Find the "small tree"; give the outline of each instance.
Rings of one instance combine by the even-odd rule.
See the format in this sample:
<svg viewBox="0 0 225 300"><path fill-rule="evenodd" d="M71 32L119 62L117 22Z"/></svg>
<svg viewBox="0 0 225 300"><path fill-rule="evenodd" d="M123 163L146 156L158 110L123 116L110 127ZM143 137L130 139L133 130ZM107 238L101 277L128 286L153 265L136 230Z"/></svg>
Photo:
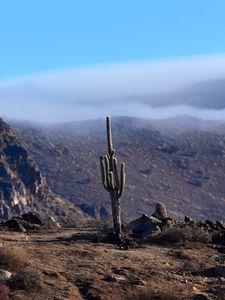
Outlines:
<svg viewBox="0 0 225 300"><path fill-rule="evenodd" d="M121 163L120 178L119 178L117 166L117 160L115 156L115 149L113 149L112 136L111 123L110 118L111 117L107 116L106 121L107 135L108 149L108 153L104 157L100 157L100 161L102 180L104 188L109 192L111 200L112 215L113 219L113 224L115 233L115 237L118 243L120 243L122 238L121 225L121 215L120 200L123 194L125 185L125 163Z"/></svg>

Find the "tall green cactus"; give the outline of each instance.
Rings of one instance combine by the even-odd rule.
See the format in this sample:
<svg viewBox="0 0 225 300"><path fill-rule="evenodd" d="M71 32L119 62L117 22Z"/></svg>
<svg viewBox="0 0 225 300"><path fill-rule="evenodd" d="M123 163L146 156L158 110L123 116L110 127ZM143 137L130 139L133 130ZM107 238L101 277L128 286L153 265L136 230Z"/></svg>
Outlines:
<svg viewBox="0 0 225 300"><path fill-rule="evenodd" d="M121 229L121 215L120 200L123 194L125 185L125 163L121 163L120 177L119 179L117 164L117 160L115 156L115 149L113 149L112 136L111 123L110 118L111 117L107 116L106 121L107 132L108 152L104 157L100 157L100 161L102 180L103 185L105 189L110 193L111 203L113 222L116 240L120 243L122 234Z"/></svg>

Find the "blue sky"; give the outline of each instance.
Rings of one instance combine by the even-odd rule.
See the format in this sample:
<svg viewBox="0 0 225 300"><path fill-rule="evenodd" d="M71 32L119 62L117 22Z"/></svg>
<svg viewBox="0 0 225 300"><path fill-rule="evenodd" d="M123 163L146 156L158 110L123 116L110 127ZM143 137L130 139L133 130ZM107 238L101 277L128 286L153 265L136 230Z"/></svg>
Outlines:
<svg viewBox="0 0 225 300"><path fill-rule="evenodd" d="M189 56L225 52L225 40L224 36L225 20L225 0L102 0L0 0L0 80L11 79L29 74L45 72L52 70L71 68L83 65L129 61L135 61L147 59L158 59L170 57Z"/></svg>

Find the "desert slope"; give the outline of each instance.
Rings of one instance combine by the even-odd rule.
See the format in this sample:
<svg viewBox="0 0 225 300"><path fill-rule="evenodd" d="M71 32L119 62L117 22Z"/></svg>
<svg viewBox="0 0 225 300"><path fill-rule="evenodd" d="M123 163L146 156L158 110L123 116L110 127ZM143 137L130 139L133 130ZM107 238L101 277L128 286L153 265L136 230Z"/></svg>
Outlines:
<svg viewBox="0 0 225 300"><path fill-rule="evenodd" d="M151 213L155 202L162 201L167 205L170 215L181 219L185 214L197 219L213 219L224 220L225 200L224 170L225 166L225 126L224 122L202 121L194 118L184 117L159 121L120 117L112 119L114 145L116 149L119 161L125 161L127 168L127 183L122 204L123 218L127 219L138 216L142 213ZM79 206L84 212L95 217L107 217L110 213L110 205L109 198L102 186L99 167L99 156L107 151L105 127L104 120L68 123L55 125L43 125L26 122L10 122L32 154L46 178L47 182L53 191Z"/></svg>

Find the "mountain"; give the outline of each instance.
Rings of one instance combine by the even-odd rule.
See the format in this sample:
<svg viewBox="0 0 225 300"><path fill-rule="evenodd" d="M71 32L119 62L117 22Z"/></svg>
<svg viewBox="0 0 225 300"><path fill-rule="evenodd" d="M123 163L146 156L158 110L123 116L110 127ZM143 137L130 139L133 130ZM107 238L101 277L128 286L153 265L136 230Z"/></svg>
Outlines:
<svg viewBox="0 0 225 300"><path fill-rule="evenodd" d="M54 217L58 220L67 223L81 220L86 217L83 212L67 201L51 192L50 187L46 184L46 180L39 168L33 159L32 156L18 137L8 124L6 124L0 117L0 220L6 220L13 215L19 215L30 210L33 210L47 213Z"/></svg>
<svg viewBox="0 0 225 300"><path fill-rule="evenodd" d="M118 161L126 163L127 180L124 195L122 199L122 211L123 219L127 220L139 216L143 213L153 213L155 202L164 202L168 208L170 215L177 218L182 218L185 214L197 219L224 220L225 200L224 170L225 166L225 123L221 122L206 121L185 117L154 121L124 117L112 118L113 139ZM99 157L107 152L105 120L92 120L94 121L77 122L54 125L43 125L26 122L10 122L24 142L34 158L52 190L76 205L85 213L96 218L104 218L110 216L110 202L108 193L104 190L101 181L99 162Z"/></svg>

